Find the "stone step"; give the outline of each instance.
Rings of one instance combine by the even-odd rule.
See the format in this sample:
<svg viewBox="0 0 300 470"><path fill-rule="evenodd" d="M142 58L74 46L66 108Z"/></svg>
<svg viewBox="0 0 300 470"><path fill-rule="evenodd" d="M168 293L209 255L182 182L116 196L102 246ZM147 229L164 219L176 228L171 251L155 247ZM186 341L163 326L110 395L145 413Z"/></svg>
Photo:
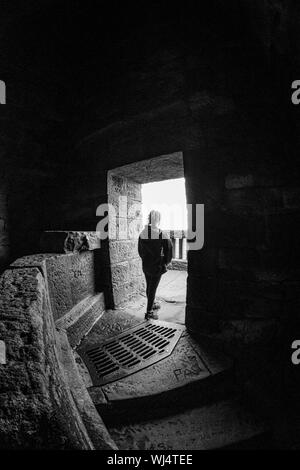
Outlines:
<svg viewBox="0 0 300 470"><path fill-rule="evenodd" d="M85 298L64 315L55 322L56 328L60 330L66 331L71 347L74 348L80 344L83 339L90 331L103 314L105 310L105 301L103 292L95 295L90 295Z"/></svg>
<svg viewBox="0 0 300 470"><path fill-rule="evenodd" d="M108 431L120 450L206 450L227 448L231 449L249 449L268 448L272 447L271 435L263 421L241 405L237 399L232 398L208 405L178 412L168 417L161 417L143 422L128 421L125 425L113 424L108 425Z"/></svg>

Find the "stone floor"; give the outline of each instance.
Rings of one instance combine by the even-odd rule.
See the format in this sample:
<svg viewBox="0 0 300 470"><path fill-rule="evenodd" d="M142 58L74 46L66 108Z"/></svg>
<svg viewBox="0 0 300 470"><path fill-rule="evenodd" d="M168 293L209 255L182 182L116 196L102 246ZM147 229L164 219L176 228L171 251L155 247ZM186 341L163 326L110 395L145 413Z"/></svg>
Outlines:
<svg viewBox="0 0 300 470"><path fill-rule="evenodd" d="M185 301L187 272L173 270L166 273L162 278L157 297L161 301L160 320L181 324L182 335L171 355L157 363L128 376L100 387L94 385L87 369L80 355L80 348L88 348L143 322L146 304L146 297L142 295L128 303L122 308L106 310L75 352L77 365L91 397L119 449L174 449L210 449L236 445L241 449L246 441L254 439L253 448L258 448L266 442L266 428L261 419L244 408L236 389L233 364L215 346L205 342L204 338L200 345L193 340L185 329Z"/></svg>
<svg viewBox="0 0 300 470"><path fill-rule="evenodd" d="M162 276L157 292L156 298L161 303L161 308L159 311L159 319L163 321L175 322L176 323L185 324L186 289L187 277L187 272L185 271L170 270ZM124 309L134 315L142 319L144 316L146 309L146 299L145 295L141 295L133 300L126 303L126 307Z"/></svg>

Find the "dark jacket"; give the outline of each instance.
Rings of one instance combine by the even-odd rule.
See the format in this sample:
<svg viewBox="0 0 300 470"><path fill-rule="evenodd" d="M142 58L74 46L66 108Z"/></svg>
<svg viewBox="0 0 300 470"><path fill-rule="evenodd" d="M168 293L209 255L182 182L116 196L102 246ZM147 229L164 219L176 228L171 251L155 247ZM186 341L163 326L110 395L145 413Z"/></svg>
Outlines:
<svg viewBox="0 0 300 470"><path fill-rule="evenodd" d="M146 225L140 235L138 242L138 252L142 260L142 265L144 273L154 275L164 274L167 270L167 265L171 262L172 258L173 246L171 240L168 238L163 237L161 230L152 230L150 225Z"/></svg>

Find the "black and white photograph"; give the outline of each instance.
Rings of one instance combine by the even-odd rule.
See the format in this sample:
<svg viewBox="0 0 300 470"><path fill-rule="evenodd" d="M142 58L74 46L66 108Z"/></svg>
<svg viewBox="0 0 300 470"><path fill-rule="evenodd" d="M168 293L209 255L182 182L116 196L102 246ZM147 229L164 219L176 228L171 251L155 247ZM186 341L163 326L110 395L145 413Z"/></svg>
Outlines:
<svg viewBox="0 0 300 470"><path fill-rule="evenodd" d="M97 467L143 468L195 465L203 451L300 451L300 2L296 0L187 0L183 1L77 0L0 0L0 451L91 451L98 459Z"/></svg>

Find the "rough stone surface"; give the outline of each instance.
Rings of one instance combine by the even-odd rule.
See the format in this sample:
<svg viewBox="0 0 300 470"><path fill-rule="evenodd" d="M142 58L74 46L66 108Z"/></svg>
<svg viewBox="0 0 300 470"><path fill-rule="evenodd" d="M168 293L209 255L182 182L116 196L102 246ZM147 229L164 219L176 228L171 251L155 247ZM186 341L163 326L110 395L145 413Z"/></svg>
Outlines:
<svg viewBox="0 0 300 470"><path fill-rule="evenodd" d="M19 258L12 263L11 263L10 267L14 268L31 267L37 267L42 270L42 269L46 269L46 265L45 264L46 260L50 258L59 259L60 255L55 254L51 253L45 253L41 254L36 254L24 256L20 258Z"/></svg>
<svg viewBox="0 0 300 470"><path fill-rule="evenodd" d="M37 267L44 275L47 281L52 310L55 319L59 318L74 307L76 304L88 296L93 294L100 289L102 272L99 263L99 259L95 262L97 250L95 251L88 251L80 253L58 254L48 253L25 256L16 260L10 265L11 269L15 269L19 267Z"/></svg>
<svg viewBox="0 0 300 470"><path fill-rule="evenodd" d="M132 259L132 253L137 253L137 240L121 241L116 240L118 241L110 241L110 253L111 259L115 261L116 263L119 262ZM137 258L136 255L135 258Z"/></svg>
<svg viewBox="0 0 300 470"><path fill-rule="evenodd" d="M78 254L68 254L53 258L48 258L46 262L47 276L52 309L55 320L59 318L72 308L79 302L89 295L95 293L95 277L94 256L92 250Z"/></svg>
<svg viewBox="0 0 300 470"><path fill-rule="evenodd" d="M55 325L50 302L47 278L51 277L51 270L70 257L66 255L45 254L25 257L14 262L10 269L6 270L0 279L0 337L4 342L6 350L6 363L1 362L0 393L0 424L1 448L70 449L117 449L93 404L78 372L71 346L75 346L90 329L105 309L103 294L90 295L59 319Z"/></svg>
<svg viewBox="0 0 300 470"><path fill-rule="evenodd" d="M114 169L113 173L121 177L131 179L135 182L141 184L170 179L174 179L183 177L183 157L182 152L178 152L167 155L164 155L153 158L141 163L137 162ZM138 187L136 184L137 194L140 194Z"/></svg>
<svg viewBox="0 0 300 470"><path fill-rule="evenodd" d="M114 288L114 293L115 305L120 306L124 305L127 301L136 296L140 293L145 292L145 280L144 275L140 275L140 276L121 284Z"/></svg>
<svg viewBox="0 0 300 470"><path fill-rule="evenodd" d="M68 338L64 332L60 331L58 334L58 340L60 344L59 355L60 353L60 359L68 385L70 389L90 438L93 443L94 449L99 450L108 450L117 449L116 445L109 434L104 424L91 399L84 382L77 368L74 355L69 345Z"/></svg>
<svg viewBox="0 0 300 470"><path fill-rule="evenodd" d="M108 202L114 206L115 210L115 214L110 213L109 217L110 233L109 248L111 271L111 278L114 306L120 305L135 295L139 294L143 288L141 261L137 251L137 240L142 227L140 218L141 214L141 188L139 183L135 182L131 176L125 176L116 169L108 174ZM120 197L126 198L124 208Z"/></svg>
<svg viewBox="0 0 300 470"><path fill-rule="evenodd" d="M57 357L57 344L55 336L55 328L50 308L47 289L42 275L37 268L17 268L19 269L5 271L0 280L0 337L5 340L7 352L7 364L1 365L0 384L0 438L2 448L50 448L89 449L93 447L78 412L68 387L65 381L62 369Z"/></svg>

